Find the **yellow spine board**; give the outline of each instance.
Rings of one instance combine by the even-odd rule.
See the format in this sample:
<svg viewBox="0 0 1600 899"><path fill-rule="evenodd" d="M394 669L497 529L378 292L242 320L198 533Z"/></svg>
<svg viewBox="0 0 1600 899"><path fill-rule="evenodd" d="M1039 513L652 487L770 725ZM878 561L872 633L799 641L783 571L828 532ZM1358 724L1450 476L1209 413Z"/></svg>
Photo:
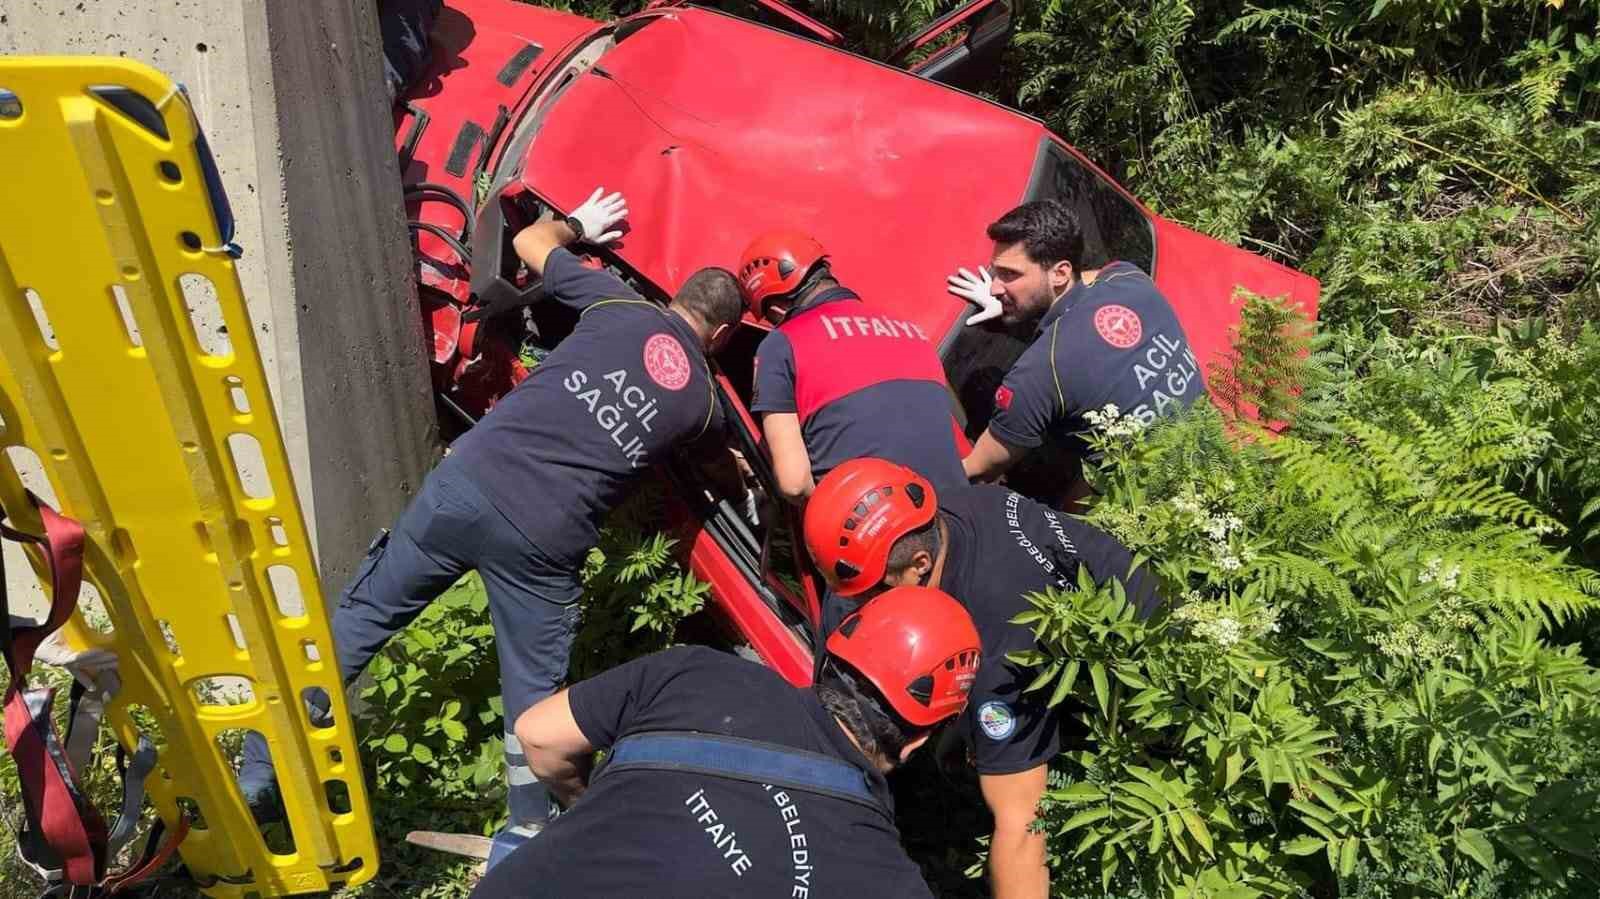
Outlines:
<svg viewBox="0 0 1600 899"><path fill-rule="evenodd" d="M144 65L118 59L17 57L1 61L0 165L7 174L0 246L0 446L35 452L61 511L82 521L89 534L85 577L102 595L113 631L97 632L78 615L67 627L72 645L112 645L118 653L123 688L107 717L121 743L130 748L152 720L161 758L148 783L152 803L171 827L182 813L203 821L180 847L183 860L210 896L279 895L319 891L370 880L379 864L368 803L310 543L234 265L224 252L200 167L193 113L169 79ZM267 847L236 786L232 757L240 730L259 731L271 746L292 834L292 851ZM21 527L37 530L18 470L0 460L0 501ZM334 726L318 729L309 719L302 696L311 686L324 689L333 700ZM195 299L214 295L213 319L195 324L186 302L185 283ZM223 684L248 684L248 698L217 696ZM35 299L53 336L37 320Z"/></svg>

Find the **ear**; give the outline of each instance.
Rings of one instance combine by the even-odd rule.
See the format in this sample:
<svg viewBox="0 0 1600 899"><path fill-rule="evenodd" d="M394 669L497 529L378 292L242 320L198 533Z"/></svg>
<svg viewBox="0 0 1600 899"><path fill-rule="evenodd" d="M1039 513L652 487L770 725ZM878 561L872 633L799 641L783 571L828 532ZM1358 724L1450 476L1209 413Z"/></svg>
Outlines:
<svg viewBox="0 0 1600 899"><path fill-rule="evenodd" d="M1073 282L1075 274L1072 264L1066 260L1062 260L1049 267L1046 272L1049 283L1053 293L1059 294L1067 288Z"/></svg>
<svg viewBox="0 0 1600 899"><path fill-rule="evenodd" d="M905 744L902 749L897 760L899 764L905 764L914 753L920 748L927 743L931 736L931 730L914 739Z"/></svg>

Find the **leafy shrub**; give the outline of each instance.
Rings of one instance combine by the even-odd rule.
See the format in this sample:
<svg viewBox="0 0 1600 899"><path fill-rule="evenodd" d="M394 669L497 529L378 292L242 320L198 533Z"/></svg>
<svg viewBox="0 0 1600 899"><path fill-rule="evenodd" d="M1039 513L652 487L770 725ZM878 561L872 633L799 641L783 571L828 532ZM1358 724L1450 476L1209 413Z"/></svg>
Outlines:
<svg viewBox="0 0 1600 899"><path fill-rule="evenodd" d="M1429 392L1385 391L1371 374L1343 396L1383 395L1393 426L1336 412L1334 384L1324 382L1303 417L1339 415L1277 439L1240 439L1206 406L1147 435L1094 438L1109 462L1095 475L1104 496L1087 516L1147 557L1176 602L1150 621L1136 621L1114 585L1040 595L1021 620L1034 626L1042 648L1021 658L1041 668L1033 687L1082 706L1083 738L1057 760L1044 814L1057 864L1097 869L1104 888L1189 896L1363 895L1367 896L1564 895L1600 885L1595 839L1600 833L1600 672L1577 648L1551 639L1557 626L1588 616L1600 601L1600 578L1542 541L1565 530L1557 520L1501 484L1549 445L1519 440L1527 425L1486 407L1432 406ZM1302 350L1276 314L1254 313L1239 346L1280 361L1243 370L1240 394L1252 402Z"/></svg>

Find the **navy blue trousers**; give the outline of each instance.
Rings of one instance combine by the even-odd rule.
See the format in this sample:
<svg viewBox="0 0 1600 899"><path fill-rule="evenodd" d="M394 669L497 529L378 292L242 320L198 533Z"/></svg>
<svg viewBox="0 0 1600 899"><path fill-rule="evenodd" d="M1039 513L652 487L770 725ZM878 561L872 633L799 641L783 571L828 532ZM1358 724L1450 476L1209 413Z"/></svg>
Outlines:
<svg viewBox="0 0 1600 899"><path fill-rule="evenodd" d="M578 622L581 587L578 571L551 562L486 499L471 479L448 458L431 473L392 531L379 537L342 593L331 623L343 680L348 687L392 636L410 624L432 601L469 571L477 570L485 585L500 666L510 818L505 836L513 843L534 833L553 811L547 790L534 779L512 730L518 715L555 691L566 676L570 650ZM254 785L250 769L270 764L264 739L247 740L240 781L248 796Z"/></svg>

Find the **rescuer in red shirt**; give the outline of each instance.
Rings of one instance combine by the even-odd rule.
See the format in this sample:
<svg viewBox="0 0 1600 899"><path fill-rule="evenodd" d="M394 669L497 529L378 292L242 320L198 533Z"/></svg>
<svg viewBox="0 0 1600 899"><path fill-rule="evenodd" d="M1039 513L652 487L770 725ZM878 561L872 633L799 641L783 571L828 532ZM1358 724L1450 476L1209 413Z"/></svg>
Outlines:
<svg viewBox="0 0 1600 899"><path fill-rule="evenodd" d="M778 325L757 348L752 413L758 416L770 450L780 491L791 502L802 505L818 480L839 463L863 456L885 458L911 468L941 487L966 483L956 442L949 393L935 344L917 323L879 313L834 278L825 249L817 240L798 232L782 230L760 236L745 249L736 273L753 316Z"/></svg>
<svg viewBox="0 0 1600 899"><path fill-rule="evenodd" d="M818 481L838 464L860 457L880 457L908 467L939 487L951 489L967 483L956 441L949 393L935 344L917 323L879 313L834 278L824 246L808 235L781 229L760 236L744 250L736 275L754 317L777 324L756 350L752 413L759 417L780 492L793 504L803 505ZM825 640L850 607L829 590L822 598L820 634Z"/></svg>

